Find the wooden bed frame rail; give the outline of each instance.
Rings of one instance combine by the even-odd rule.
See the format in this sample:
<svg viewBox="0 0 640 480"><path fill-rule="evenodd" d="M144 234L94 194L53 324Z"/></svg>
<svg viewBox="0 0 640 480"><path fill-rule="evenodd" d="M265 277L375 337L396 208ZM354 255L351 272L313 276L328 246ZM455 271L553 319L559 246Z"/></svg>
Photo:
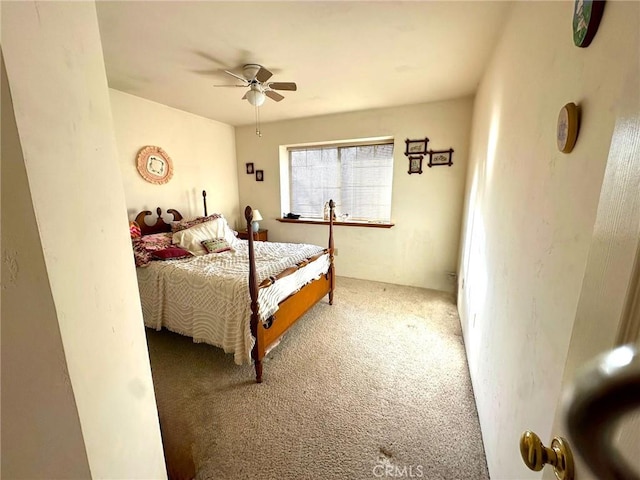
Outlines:
<svg viewBox="0 0 640 480"><path fill-rule="evenodd" d="M285 270L275 277L270 277L258 285L253 235L248 235L249 269L249 290L251 302L251 313L250 324L251 332L256 342L252 351L257 383L262 383L263 370L262 361L271 346L307 311L325 296L329 294L329 304L333 305L333 296L335 284L333 222L334 202L330 199L329 232L329 241L328 248L322 253ZM327 274L303 287L297 292L281 302L278 309L273 316L263 322L259 318L258 295L259 289L268 287L277 280L293 273L325 253L329 254L330 265ZM251 232L253 209L248 205L245 210L245 219L247 223L247 231Z"/></svg>

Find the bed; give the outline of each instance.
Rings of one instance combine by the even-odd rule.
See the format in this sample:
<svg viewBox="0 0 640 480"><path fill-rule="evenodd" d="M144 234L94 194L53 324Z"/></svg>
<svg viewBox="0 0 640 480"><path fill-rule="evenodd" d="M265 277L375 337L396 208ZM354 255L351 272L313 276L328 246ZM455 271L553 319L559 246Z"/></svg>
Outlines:
<svg viewBox="0 0 640 480"><path fill-rule="evenodd" d="M328 294L328 303L332 305L335 282L333 226L333 201L330 202L329 239L327 248L313 245L254 241L252 234L245 240L238 239L221 214L207 215L206 195L203 191L204 214L201 223L188 223L175 208L166 211L174 217L172 222L164 223L161 209L157 207L155 224L148 224L145 219L152 214L148 211L142 211L136 216L135 224L139 226L143 241L170 238L178 243L159 250L157 254L179 249L184 245L197 247L203 237L215 235L219 242L214 245L218 250L182 257L176 254L137 268L138 283L145 325L156 330L163 328L191 337L194 342L203 342L222 348L228 353L233 353L235 364L254 363L256 383L263 381L263 359L289 328L313 306ZM253 209L247 205L244 214L248 232L252 229Z"/></svg>

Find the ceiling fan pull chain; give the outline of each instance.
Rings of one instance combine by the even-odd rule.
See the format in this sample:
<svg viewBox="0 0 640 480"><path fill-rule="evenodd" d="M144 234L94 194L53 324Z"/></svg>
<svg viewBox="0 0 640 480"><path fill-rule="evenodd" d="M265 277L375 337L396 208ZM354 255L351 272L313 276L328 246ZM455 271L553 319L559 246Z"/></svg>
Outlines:
<svg viewBox="0 0 640 480"><path fill-rule="evenodd" d="M262 134L260 130L260 119L259 108L256 104L255 108L256 126L256 134L258 137L262 137Z"/></svg>

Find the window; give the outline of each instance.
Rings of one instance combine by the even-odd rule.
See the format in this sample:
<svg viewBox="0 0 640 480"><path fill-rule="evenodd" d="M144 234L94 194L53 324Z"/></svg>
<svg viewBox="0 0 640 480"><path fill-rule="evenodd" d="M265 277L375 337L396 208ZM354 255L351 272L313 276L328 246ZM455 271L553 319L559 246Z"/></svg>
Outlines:
<svg viewBox="0 0 640 480"><path fill-rule="evenodd" d="M337 215L349 215L343 220L354 221L391 222L392 177L393 171L393 142L379 144L294 147L289 148L289 178L290 210L306 218L323 219L323 205L330 199L335 200Z"/></svg>

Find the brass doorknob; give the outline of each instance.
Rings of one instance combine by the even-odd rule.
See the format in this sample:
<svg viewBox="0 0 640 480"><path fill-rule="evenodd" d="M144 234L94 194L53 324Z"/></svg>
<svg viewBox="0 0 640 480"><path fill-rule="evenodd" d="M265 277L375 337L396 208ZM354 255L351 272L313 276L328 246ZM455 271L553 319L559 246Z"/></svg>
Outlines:
<svg viewBox="0 0 640 480"><path fill-rule="evenodd" d="M561 437L554 437L551 443L551 447L545 447L539 437L533 432L529 431L525 431L520 438L520 450L522 458L527 467L534 471L540 471L547 464L553 466L556 477L560 480L574 480L574 470L573 455L566 440Z"/></svg>

